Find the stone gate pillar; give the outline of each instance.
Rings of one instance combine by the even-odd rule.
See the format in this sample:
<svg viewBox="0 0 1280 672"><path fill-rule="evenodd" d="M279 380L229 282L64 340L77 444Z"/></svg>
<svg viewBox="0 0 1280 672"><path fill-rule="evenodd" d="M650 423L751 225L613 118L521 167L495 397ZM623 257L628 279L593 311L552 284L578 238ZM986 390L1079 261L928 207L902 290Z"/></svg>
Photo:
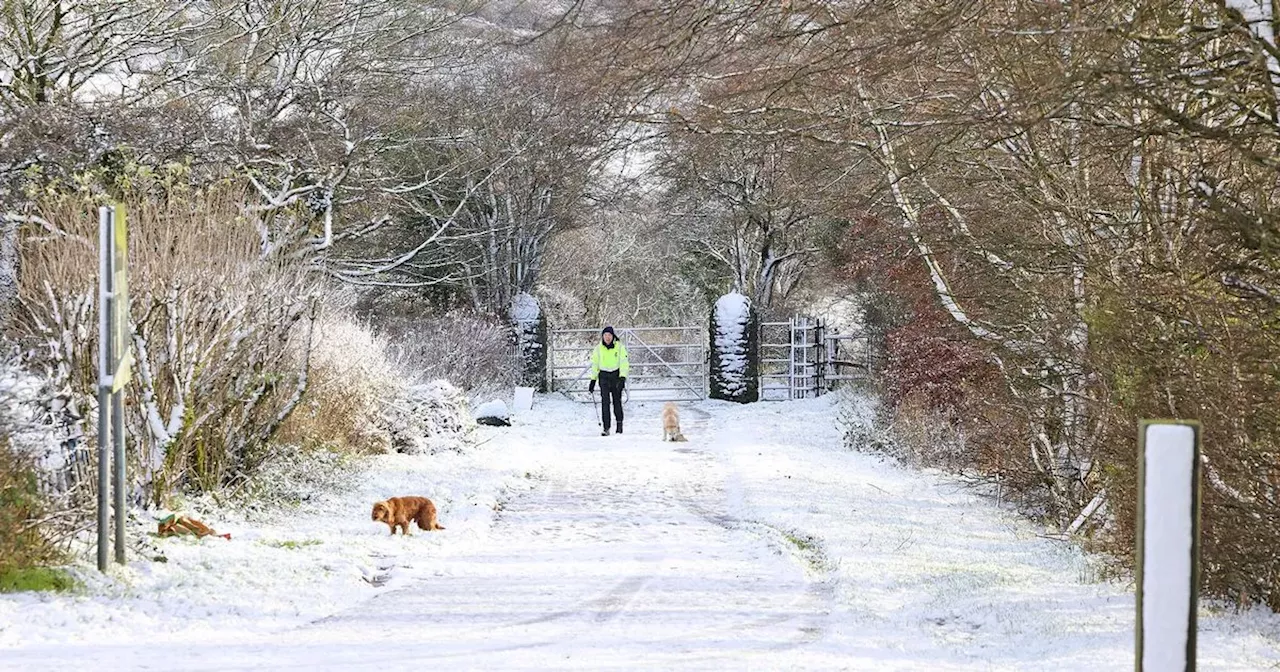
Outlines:
<svg viewBox="0 0 1280 672"><path fill-rule="evenodd" d="M744 403L754 402L759 400L759 318L748 297L735 291L720 297L713 308L710 318L710 367L709 394L711 398Z"/></svg>
<svg viewBox="0 0 1280 672"><path fill-rule="evenodd" d="M547 392L547 342L548 336L547 321L536 298L529 294L521 292L513 298L510 313L510 317L516 334L518 351L520 362L520 385L533 387L540 392Z"/></svg>

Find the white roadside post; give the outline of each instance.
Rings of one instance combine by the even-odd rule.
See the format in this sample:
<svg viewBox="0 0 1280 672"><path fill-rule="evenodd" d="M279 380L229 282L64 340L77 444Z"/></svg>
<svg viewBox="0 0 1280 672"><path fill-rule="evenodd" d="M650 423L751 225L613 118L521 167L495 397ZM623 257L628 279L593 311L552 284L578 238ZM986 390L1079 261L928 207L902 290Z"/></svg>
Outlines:
<svg viewBox="0 0 1280 672"><path fill-rule="evenodd" d="M97 547L97 564L100 571L106 571L108 560L108 537L110 473L109 466L112 438L110 418L112 413L111 394L112 382L110 378L113 372L115 363L111 352L113 343L112 287L114 258L112 253L113 233L112 210L103 205L99 210L100 240L99 345L98 382L98 410Z"/></svg>
<svg viewBox="0 0 1280 672"><path fill-rule="evenodd" d="M1197 421L1145 420L1140 422L1139 449L1136 668L1138 672L1185 672L1195 670L1199 564L1200 450L1201 428Z"/></svg>

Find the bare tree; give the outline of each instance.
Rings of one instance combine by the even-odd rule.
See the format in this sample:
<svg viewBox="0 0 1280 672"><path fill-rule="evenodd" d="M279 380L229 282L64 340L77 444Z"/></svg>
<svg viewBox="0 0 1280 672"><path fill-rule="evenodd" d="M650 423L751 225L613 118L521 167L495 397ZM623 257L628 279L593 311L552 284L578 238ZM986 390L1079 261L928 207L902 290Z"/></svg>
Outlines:
<svg viewBox="0 0 1280 672"><path fill-rule="evenodd" d="M0 106L10 113L55 100L122 96L135 101L156 85L145 75L171 52L173 44L199 27L193 11L202 4L193 1L165 2L158 0L5 0L0 7Z"/></svg>
<svg viewBox="0 0 1280 672"><path fill-rule="evenodd" d="M395 2L389 0L331 1L269 0L261 2L213 2L192 9L205 28L177 43L170 98L208 110L209 153L244 173L260 200L262 246L265 254L278 246L302 243L315 252L325 252L342 239L361 235L385 222L399 196L431 188L434 175L423 175L408 183L386 161L388 154L405 151L406 144L428 144L439 140L429 127L429 108L421 104L461 67L471 32L465 22L472 8L465 3ZM314 225L303 231L277 226L271 213L302 203L315 213Z"/></svg>
<svg viewBox="0 0 1280 672"><path fill-rule="evenodd" d="M763 140L751 143L740 138L676 131L669 135L670 148L666 150L663 171L671 181L672 201L679 204L672 228L691 248L717 262L731 278L732 289L751 296L755 305L767 310L778 300L785 300L801 279L817 248L812 244L814 223L824 216L824 197L820 163L804 161L805 147L799 141Z"/></svg>

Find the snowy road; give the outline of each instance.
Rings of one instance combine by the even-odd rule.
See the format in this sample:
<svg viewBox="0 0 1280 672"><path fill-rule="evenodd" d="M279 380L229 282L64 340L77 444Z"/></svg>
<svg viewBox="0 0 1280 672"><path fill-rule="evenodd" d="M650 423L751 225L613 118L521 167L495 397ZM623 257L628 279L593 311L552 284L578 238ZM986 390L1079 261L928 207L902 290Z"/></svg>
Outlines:
<svg viewBox="0 0 1280 672"><path fill-rule="evenodd" d="M391 542L365 523L364 492L352 496L351 517L326 544L360 539L395 579L334 613L270 631L231 619L197 641L178 645L179 629L149 647L142 636L79 641L75 634L0 649L0 669L78 669L91 658L98 669L216 670L239 669L592 669L1132 670L1132 598L1127 585L1094 581L1088 563L1070 548L1036 537L1034 527L935 475L910 472L840 448L829 401L751 405L705 404L685 410L687 445L658 442L657 405L630 408L627 435L601 438L581 407L545 398L534 415L510 430L492 430L495 445L482 453L489 466L530 470L490 526L467 517L455 506L442 508L445 533ZM1254 670L1280 667L1280 620L1270 614L1224 615L1202 613L1201 670ZM50 604L26 604L36 619Z"/></svg>
<svg viewBox="0 0 1280 672"><path fill-rule="evenodd" d="M670 451L650 437L624 437L579 443L565 462L542 473L539 486L511 506L493 530L493 544L450 560L448 574L397 590L256 650L235 653L237 657L263 667L282 670L290 660L319 660L348 669L395 669L421 663L487 669L579 667L585 669L647 668L660 669L700 662L714 669L751 654L796 649L820 638L832 594L806 578L802 569L750 534L733 529L723 510L723 492L711 485L722 479L711 462L694 452Z"/></svg>

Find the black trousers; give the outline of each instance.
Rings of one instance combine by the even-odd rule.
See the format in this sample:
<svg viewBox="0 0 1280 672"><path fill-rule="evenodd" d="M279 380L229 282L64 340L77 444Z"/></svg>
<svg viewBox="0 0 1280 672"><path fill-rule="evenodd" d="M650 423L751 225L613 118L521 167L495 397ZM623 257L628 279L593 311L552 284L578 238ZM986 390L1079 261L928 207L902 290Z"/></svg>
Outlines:
<svg viewBox="0 0 1280 672"><path fill-rule="evenodd" d="M613 415L617 421L618 432L621 432L623 427L622 385L618 371L600 371L598 375L598 381L601 392L601 408L603 429L608 432L611 427L610 404L612 404Z"/></svg>

